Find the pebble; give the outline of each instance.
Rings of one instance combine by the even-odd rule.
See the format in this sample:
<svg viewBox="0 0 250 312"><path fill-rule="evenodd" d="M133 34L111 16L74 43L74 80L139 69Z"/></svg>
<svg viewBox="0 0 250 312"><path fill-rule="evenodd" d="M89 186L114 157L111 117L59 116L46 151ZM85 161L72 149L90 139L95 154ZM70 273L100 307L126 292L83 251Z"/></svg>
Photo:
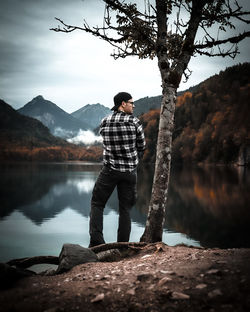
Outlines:
<svg viewBox="0 0 250 312"><path fill-rule="evenodd" d="M205 273L208 274L218 274L220 271L217 269L212 269L210 270L209 270Z"/></svg>
<svg viewBox="0 0 250 312"><path fill-rule="evenodd" d="M198 284L196 287L196 289L203 289L207 287L207 285L205 284Z"/></svg>
<svg viewBox="0 0 250 312"><path fill-rule="evenodd" d="M129 289L126 293L133 296L135 295L135 289L133 288L131 289Z"/></svg>
<svg viewBox="0 0 250 312"><path fill-rule="evenodd" d="M104 293L101 293L99 294L94 298L91 300L91 303L95 303L99 302L103 300L105 296Z"/></svg>
<svg viewBox="0 0 250 312"><path fill-rule="evenodd" d="M212 298L222 295L222 293L220 289L214 289L214 290L208 293L208 297L211 298Z"/></svg>
<svg viewBox="0 0 250 312"><path fill-rule="evenodd" d="M135 268L145 266L145 265L146 264L142 263L140 264L139 264L133 268Z"/></svg>
<svg viewBox="0 0 250 312"><path fill-rule="evenodd" d="M190 296L184 293L178 292L174 292L171 294L171 298L174 299L179 300L183 300L190 299Z"/></svg>
<svg viewBox="0 0 250 312"><path fill-rule="evenodd" d="M173 280L169 277L164 277L158 282L158 286L162 286L168 282Z"/></svg>
<svg viewBox="0 0 250 312"><path fill-rule="evenodd" d="M226 264L228 262L223 260L217 260L219 261L215 261L219 264Z"/></svg>
<svg viewBox="0 0 250 312"><path fill-rule="evenodd" d="M151 255L145 255L141 257L141 259L145 259L146 258L151 257Z"/></svg>
<svg viewBox="0 0 250 312"><path fill-rule="evenodd" d="M173 271L167 271L161 270L160 273L171 275L174 275L176 273Z"/></svg>

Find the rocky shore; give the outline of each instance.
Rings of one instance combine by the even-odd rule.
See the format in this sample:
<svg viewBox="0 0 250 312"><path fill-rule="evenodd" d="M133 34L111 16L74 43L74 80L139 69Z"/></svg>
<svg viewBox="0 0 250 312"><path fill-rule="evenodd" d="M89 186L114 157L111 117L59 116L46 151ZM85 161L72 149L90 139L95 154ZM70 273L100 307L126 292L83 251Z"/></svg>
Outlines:
<svg viewBox="0 0 250 312"><path fill-rule="evenodd" d="M152 312L161 311L226 311L250 311L250 249L209 249L181 246L170 247L164 244L150 244L127 254L115 261L97 262L91 262L78 265L67 272L55 275L35 275L21 279L9 288L0 290L0 311L22 311L52 312L75 311L148 311Z"/></svg>

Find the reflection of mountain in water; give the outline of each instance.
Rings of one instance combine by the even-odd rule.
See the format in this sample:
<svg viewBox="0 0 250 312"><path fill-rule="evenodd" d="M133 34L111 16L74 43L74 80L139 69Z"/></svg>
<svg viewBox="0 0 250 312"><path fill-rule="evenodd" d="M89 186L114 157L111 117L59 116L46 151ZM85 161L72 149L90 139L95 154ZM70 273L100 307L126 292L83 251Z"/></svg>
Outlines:
<svg viewBox="0 0 250 312"><path fill-rule="evenodd" d="M15 210L24 205L31 205L43 196L48 193L52 185L66 179L62 175L58 175L53 172L50 167L46 166L42 166L27 164L23 164L15 165L9 164L11 165L5 165L0 167L1 176L0 183L0 190L1 204L0 217L2 218L11 214Z"/></svg>
<svg viewBox="0 0 250 312"><path fill-rule="evenodd" d="M185 168L181 169L173 168L170 183L168 203L166 214L166 220L164 228L174 232L186 234L192 239L200 242L202 246L215 247L250 247L249 231L250 211L249 206L250 199L249 190L250 182L248 172L238 173L236 168L214 167L212 168ZM90 210L91 193L101 166L75 165L67 164L19 165L0 166L1 178L0 193L2 202L0 214L1 218L11 214L15 210L19 210L27 217L37 224L42 224L45 220L52 219L66 208L71 208L83 216L88 218ZM132 221L143 226L145 225L148 206L150 198L153 175L153 166L140 168L138 176L138 198L136 206L131 211ZM118 211L118 203L116 191L110 199L104 212L105 216L112 210Z"/></svg>
<svg viewBox="0 0 250 312"><path fill-rule="evenodd" d="M95 166L79 165L79 166L63 164L46 164L42 165L14 165L1 168L1 199L3 203L0 217L2 218L11 214L14 210L18 210L31 220L36 224L41 224L45 221L53 218L65 209L69 207L85 217L88 217L90 212L90 205L92 190L100 168L100 165ZM110 198L104 211L104 215L107 215L111 209L118 212L118 204L116 190ZM134 222L144 224L146 216L134 208L131 212L131 217Z"/></svg>
<svg viewBox="0 0 250 312"><path fill-rule="evenodd" d="M78 166L67 164L59 164L29 165L20 164L18 165L12 165L1 167L1 181L0 194L2 202L0 216L2 218L9 215L15 210L19 210L27 217L37 224L41 224L46 220L53 218L63 210L68 207L76 210L86 217L89 213L89 207L83 204L90 201L90 192L100 166Z"/></svg>

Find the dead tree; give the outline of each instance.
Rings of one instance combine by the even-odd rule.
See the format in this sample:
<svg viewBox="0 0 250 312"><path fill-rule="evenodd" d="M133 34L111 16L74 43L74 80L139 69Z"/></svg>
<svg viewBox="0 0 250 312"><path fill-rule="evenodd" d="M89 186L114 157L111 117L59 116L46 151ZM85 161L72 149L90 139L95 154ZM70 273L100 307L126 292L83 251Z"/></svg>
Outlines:
<svg viewBox="0 0 250 312"><path fill-rule="evenodd" d="M162 240L163 227L167 200L170 172L171 156L172 134L174 126L174 117L176 102L177 90L183 76L187 79L191 73L188 69L188 65L192 56L197 55L218 56L234 58L239 52L238 43L244 39L250 36L250 31L238 31L237 26L250 24L249 12L240 5L241 0L156 0L152 3L148 0L144 0L144 10L140 11L135 3L115 0L103 0L105 4L104 23L99 27L92 27L85 21L82 26L70 25L57 18L61 25L51 30L67 33L78 30L82 30L108 42L116 49L112 55L115 59L130 56L135 56L152 59L157 56L162 84L162 97L154 177L151 198L145 230L140 240L146 242L156 242Z"/></svg>

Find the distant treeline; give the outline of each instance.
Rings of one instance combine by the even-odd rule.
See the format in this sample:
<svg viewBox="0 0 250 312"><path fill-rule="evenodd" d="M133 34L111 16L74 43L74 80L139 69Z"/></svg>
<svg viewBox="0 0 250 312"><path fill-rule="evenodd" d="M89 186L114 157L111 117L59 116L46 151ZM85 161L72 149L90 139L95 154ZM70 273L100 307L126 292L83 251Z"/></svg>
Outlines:
<svg viewBox="0 0 250 312"><path fill-rule="evenodd" d="M180 163L202 162L215 163L231 163L237 160L240 149L246 146L250 146L250 106L249 102L250 94L250 63L244 63L229 68L210 78L186 92L178 96L175 117L175 126L173 134L172 161ZM69 143L62 139L52 136L47 128L35 119L20 115L7 104L0 100L0 160L58 161L75 160L102 161L102 145L86 147L77 146ZM147 144L147 148L143 157L144 162L155 162L155 157L159 119L159 109L151 109L150 111L140 116L144 128ZM160 97L145 98L147 106L158 107Z"/></svg>
<svg viewBox="0 0 250 312"><path fill-rule="evenodd" d="M49 129L36 119L21 115L10 106L2 100L0 100L0 161L56 161L79 160L85 160L90 161L94 160L99 161L102 159L102 147L100 146L83 147L71 144L61 138L55 137L50 133Z"/></svg>
<svg viewBox="0 0 250 312"><path fill-rule="evenodd" d="M75 160L92 161L102 161L102 146L92 146L88 148L83 147L71 146L73 147L67 146L58 146L36 147L32 147L32 148L20 146L10 146L10 145L6 148L1 150L0 155L0 160L17 161L71 161Z"/></svg>
<svg viewBox="0 0 250 312"><path fill-rule="evenodd" d="M199 85L193 92L186 92L177 98L177 104L175 116L175 127L173 135L173 141L172 158L174 162L184 163L197 162L220 163L230 163L236 161L241 147L246 146L250 144L250 107L249 103L250 93L250 63L244 63L229 68L219 74L208 79ZM144 156L144 161L149 162L154 162L159 119L159 110L152 110L141 116L147 142L147 150Z"/></svg>

